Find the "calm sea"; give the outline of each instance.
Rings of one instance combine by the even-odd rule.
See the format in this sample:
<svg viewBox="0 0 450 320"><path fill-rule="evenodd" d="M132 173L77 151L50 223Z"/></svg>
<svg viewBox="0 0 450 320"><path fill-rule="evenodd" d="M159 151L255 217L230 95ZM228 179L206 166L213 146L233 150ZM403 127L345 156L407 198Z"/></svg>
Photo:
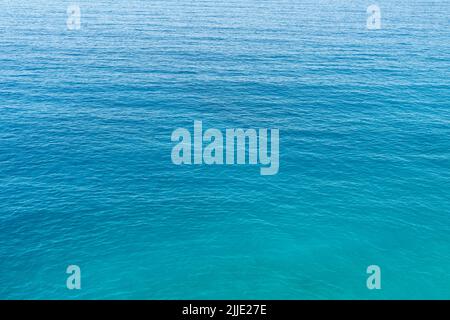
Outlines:
<svg viewBox="0 0 450 320"><path fill-rule="evenodd" d="M347 299L450 298L450 2L425 0L379 1L382 25L380 30L366 30L367 8L372 1L301 0L160 0L78 1L81 11L81 30L66 30L68 1L0 0L0 299L115 299L119 298L158 299ZM171 132L180 126L192 130L194 120L203 120L203 128L278 128L280 132L280 170L276 176L261 176L257 166L175 166L171 161ZM366 267L377 264L382 269L382 290L366 289ZM67 265L80 265L82 290L66 289Z"/></svg>

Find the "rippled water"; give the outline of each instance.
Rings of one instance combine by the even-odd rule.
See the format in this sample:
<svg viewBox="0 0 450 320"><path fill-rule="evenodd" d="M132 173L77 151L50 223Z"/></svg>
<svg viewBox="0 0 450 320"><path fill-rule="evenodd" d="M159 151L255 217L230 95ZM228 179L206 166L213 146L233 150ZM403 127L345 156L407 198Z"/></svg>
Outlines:
<svg viewBox="0 0 450 320"><path fill-rule="evenodd" d="M382 13L382 30L366 30L368 1L309 0L149 1L78 1L82 14L80 31L66 29L66 3L58 1L0 1L0 8L0 298L124 298L157 299L178 298L331 299L450 298L450 46L448 1L377 1ZM171 132L178 127L192 128L193 120L202 120L204 128L280 128L280 172L276 176L261 176L256 166L174 166L171 161ZM82 267L82 290L66 290L66 267L72 263ZM366 289L366 267L375 263L382 269L382 291Z"/></svg>

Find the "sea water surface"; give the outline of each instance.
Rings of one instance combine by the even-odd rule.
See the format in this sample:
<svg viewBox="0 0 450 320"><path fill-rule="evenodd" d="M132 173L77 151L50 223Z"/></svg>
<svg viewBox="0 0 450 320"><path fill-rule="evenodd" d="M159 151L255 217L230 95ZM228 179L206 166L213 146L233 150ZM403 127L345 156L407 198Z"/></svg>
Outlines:
<svg viewBox="0 0 450 320"><path fill-rule="evenodd" d="M68 1L0 0L0 299L381 299L450 299L450 2L425 0L380 1L382 30L366 30L367 8L372 1L350 0L199 0L120 0L76 1L81 9L81 30L66 30ZM203 128L278 128L280 132L280 169L278 175L261 177L258 166L175 166L171 160L171 132L182 126L192 131L194 120L203 120ZM382 290L366 289L366 267L377 264L382 270ZM66 289L67 265L78 265L81 269L81 290Z"/></svg>

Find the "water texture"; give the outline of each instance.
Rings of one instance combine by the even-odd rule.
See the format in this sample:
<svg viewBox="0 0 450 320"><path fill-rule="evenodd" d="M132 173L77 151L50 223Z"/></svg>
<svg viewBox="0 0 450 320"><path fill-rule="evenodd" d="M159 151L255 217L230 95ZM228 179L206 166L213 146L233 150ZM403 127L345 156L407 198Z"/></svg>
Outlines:
<svg viewBox="0 0 450 320"><path fill-rule="evenodd" d="M425 0L377 1L381 9L382 29L366 29L367 9L372 1L314 0L202 0L121 0L77 1L81 9L81 30L66 29L68 1L0 0L0 299L437 299L450 299L450 2ZM202 120L204 128L280 128L280 170L276 176L260 176L258 166L175 166L171 161L171 132L180 126L192 130L194 120ZM66 289L66 267L73 264L81 266L82 290ZM368 290L366 268L374 263L382 269L382 290Z"/></svg>

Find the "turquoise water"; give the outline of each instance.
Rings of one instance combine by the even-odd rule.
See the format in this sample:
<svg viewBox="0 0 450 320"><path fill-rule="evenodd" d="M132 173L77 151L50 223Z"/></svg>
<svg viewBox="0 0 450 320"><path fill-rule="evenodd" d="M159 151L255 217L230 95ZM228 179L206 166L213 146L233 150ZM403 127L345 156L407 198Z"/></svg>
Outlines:
<svg viewBox="0 0 450 320"><path fill-rule="evenodd" d="M66 30L66 1L0 1L0 299L118 299L384 299L450 299L450 3L446 1L378 1L382 17L382 30L366 30L368 1L309 0L149 1L78 1L82 13L80 30ZM194 120L202 120L204 128L280 128L280 172L273 176L261 176L256 166L174 166L171 161L171 132L180 127L192 128ZM66 290L66 267L73 264L81 266L82 290ZM382 290L366 289L367 265L380 265L382 272Z"/></svg>

